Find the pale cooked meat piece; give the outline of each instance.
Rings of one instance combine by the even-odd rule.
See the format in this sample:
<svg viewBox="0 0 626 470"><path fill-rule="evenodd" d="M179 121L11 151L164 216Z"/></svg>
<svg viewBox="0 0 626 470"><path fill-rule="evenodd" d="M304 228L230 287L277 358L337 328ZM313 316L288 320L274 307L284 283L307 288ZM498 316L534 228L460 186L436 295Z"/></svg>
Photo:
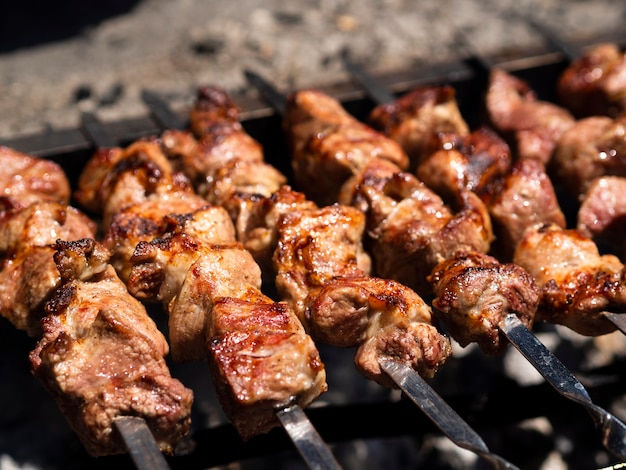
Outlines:
<svg viewBox="0 0 626 470"><path fill-rule="evenodd" d="M490 355L502 355L509 342L497 327L509 313L514 313L527 328L531 329L539 302L539 290L532 276L523 268L512 263L501 263L494 257L479 252L460 252L436 265L428 280L433 284L435 314L445 323L451 336L464 347L471 343L477 343L483 352Z"/></svg>
<svg viewBox="0 0 626 470"><path fill-rule="evenodd" d="M486 94L486 105L488 117L491 123L509 142L516 158L529 158L536 159L546 166L552 157L555 145L562 134L573 125L575 121L573 117L567 110L552 103L538 99L535 93L525 81L503 70L495 68L490 72L488 88Z"/></svg>
<svg viewBox="0 0 626 470"><path fill-rule="evenodd" d="M515 162L510 172L504 179L494 198L488 203L489 213L492 221L495 239L492 245L492 251L500 261L510 261L517 245L521 240L526 229L539 223L553 223L563 228L566 228L566 219L561 207L551 180L546 173L542 164L536 160L528 159L523 159Z"/></svg>
<svg viewBox="0 0 626 470"><path fill-rule="evenodd" d="M525 268L535 279L540 289L540 302L535 321L543 321L564 325L581 334L589 336L597 336L615 331L616 327L602 315L603 311L625 312L626 306L626 291L624 266L615 255L601 255L593 241L574 229L563 229L553 224L531 227L527 230L514 255L513 262Z"/></svg>
<svg viewBox="0 0 626 470"><path fill-rule="evenodd" d="M193 393L171 375L164 358L168 351L167 342L147 313L144 306L130 295L112 267L107 264L108 252L91 238L78 241L57 243L55 259L63 276L63 284L46 306L47 315L43 323L44 333L30 357L33 372L54 398L71 426L89 453L94 456L124 453L128 450L114 427L113 419L123 416L136 416L142 418L150 428L159 447L163 452L172 453L178 442L188 433Z"/></svg>
<svg viewBox="0 0 626 470"><path fill-rule="evenodd" d="M422 182L410 173L401 172L382 161L377 160L370 163L358 178L351 179L343 190L341 202L357 207L367 215L367 232L371 242L371 249L376 275L398 281L417 291L423 297L431 296L431 287L426 278L437 263L460 250L488 252L493 236L491 222L486 205L472 191L462 190L457 195L455 211Z"/></svg>
<svg viewBox="0 0 626 470"><path fill-rule="evenodd" d="M466 189L476 193L486 204L492 198L503 177L510 172L512 161L508 144L495 132L491 128L482 127L466 135L438 133L437 138L430 141L438 140L437 144L431 143L432 153L426 157L418 167L415 173L419 180L423 182L445 200L453 200L461 190Z"/></svg>
<svg viewBox="0 0 626 470"><path fill-rule="evenodd" d="M607 175L626 176L626 117L615 119L603 116L595 116L582 119L562 135L555 150L553 160L548 168L549 173L556 184L560 185L576 200L580 201L591 183L596 177Z"/></svg>
<svg viewBox="0 0 626 470"><path fill-rule="evenodd" d="M459 135L463 136L469 134L469 127L463 118L456 102L456 93L453 87L446 85L442 86L427 86L418 88L403 95L393 102L379 105L372 110L368 117L368 123L373 127L400 144L411 160L409 171L414 171L428 155L428 144L433 135L443 133Z"/></svg>
<svg viewBox="0 0 626 470"><path fill-rule="evenodd" d="M38 335L41 331L40 321L44 314L44 304L60 284L60 276L53 259L54 245L57 239L74 240L95 236L96 224L75 208L56 202L36 202L23 208L0 212L0 258L2 263L0 273L0 314L7 319L17 328L25 331L31 336Z"/></svg>
<svg viewBox="0 0 626 470"><path fill-rule="evenodd" d="M354 362L358 371L368 378L388 387L396 386L380 368L379 359L390 359L401 362L426 377L432 377L452 352L449 340L440 334L433 324L430 307L412 290L397 282L368 276L362 248L361 235L364 228L363 213L348 206L333 205L318 209L291 211L279 220L279 243L275 253L275 262L277 273L276 285L280 295L291 305L315 340L339 347L357 347Z"/></svg>
<svg viewBox="0 0 626 470"><path fill-rule="evenodd" d="M609 176L595 178L591 183L577 213L577 228L583 235L592 239L599 245L618 255L622 259L626 259L626 245L624 235L626 231L626 177Z"/></svg>
<svg viewBox="0 0 626 470"><path fill-rule="evenodd" d="M360 171L373 159L387 160L395 164L399 170L408 168L408 157L398 144L381 133L350 116L336 99L317 90L302 90L289 95L287 102L287 108L284 119L284 127L291 152L295 188L306 193L309 198L320 205L328 205L337 201L339 191L345 181Z"/></svg>
<svg viewBox="0 0 626 470"><path fill-rule="evenodd" d="M4 146L0 146L0 189L0 209L17 209L38 201L50 201L68 204L71 192L67 177L59 165L49 160L39 159Z"/></svg>
<svg viewBox="0 0 626 470"><path fill-rule="evenodd" d="M571 63L562 73L557 82L557 92L560 100L573 114L579 118L598 115L617 117L626 110L626 56L615 43L604 43L592 47Z"/></svg>
<svg viewBox="0 0 626 470"><path fill-rule="evenodd" d="M140 140L123 149L119 148L107 148L98 150L87 163L80 176L74 196L80 205L89 211L101 215L105 227L109 226L114 215L121 210L145 200L151 195L171 194L176 192L189 193L193 191L190 181L181 173L175 170L170 162L164 154L157 140Z"/></svg>
<svg viewBox="0 0 626 470"><path fill-rule="evenodd" d="M120 211L113 216L110 226L105 231L102 242L111 252L111 264L115 267L118 274L124 282L128 282L131 268L131 259L137 245L143 241L150 241L163 235L169 228L172 223L176 223L182 218L198 219L204 211L211 215L206 219L205 228L220 233L219 239L234 239L234 228L228 214L220 207L212 206L203 198L197 195L177 192L172 194L152 195L145 200Z"/></svg>

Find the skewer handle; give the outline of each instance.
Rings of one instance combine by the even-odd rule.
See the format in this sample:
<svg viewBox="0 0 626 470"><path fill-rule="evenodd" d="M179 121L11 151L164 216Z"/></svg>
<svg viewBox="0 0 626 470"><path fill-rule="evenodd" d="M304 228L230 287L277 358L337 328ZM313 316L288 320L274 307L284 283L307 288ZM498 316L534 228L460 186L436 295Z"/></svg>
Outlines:
<svg viewBox="0 0 626 470"><path fill-rule="evenodd" d="M310 421L300 406L296 405L289 405L276 411L276 415L279 420L305 462L311 470L340 470L341 467L328 447Z"/></svg>

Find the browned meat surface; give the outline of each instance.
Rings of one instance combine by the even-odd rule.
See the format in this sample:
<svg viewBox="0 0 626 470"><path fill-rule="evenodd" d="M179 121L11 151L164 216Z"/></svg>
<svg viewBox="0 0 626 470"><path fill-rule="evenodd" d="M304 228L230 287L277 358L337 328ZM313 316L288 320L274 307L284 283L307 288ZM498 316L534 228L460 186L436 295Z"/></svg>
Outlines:
<svg viewBox="0 0 626 470"><path fill-rule="evenodd" d="M578 118L597 115L605 115L618 118L626 109L626 64L625 55L616 44L606 43L594 46L570 64L562 74L557 83L557 91L560 101Z"/></svg>
<svg viewBox="0 0 626 470"><path fill-rule="evenodd" d="M227 415L244 439L266 432L280 424L275 416L275 407L293 402L305 407L327 389L324 367L312 339L308 336L294 312L284 303L276 303L261 292L261 271L250 254L239 242L213 244L205 232L199 230L195 232L188 227L182 227L150 243L140 242L133 260L136 264L130 276L129 289L142 297L154 296L164 303L169 314L170 341L174 360L208 360L220 400Z"/></svg>
<svg viewBox="0 0 626 470"><path fill-rule="evenodd" d="M539 302L539 290L532 276L520 266L510 263L500 263L495 257L475 252L459 252L454 256L443 261L435 267L429 279L433 284L435 313L446 325L452 337L458 341L461 347L476 342L486 354L501 355L509 343L497 327L510 312L516 314L524 325L531 329Z"/></svg>
<svg viewBox="0 0 626 470"><path fill-rule="evenodd" d="M400 144L411 160L409 171L414 171L427 156L427 150L429 142L433 136L442 133L456 134L463 136L469 134L469 128L462 116L455 98L455 89L450 86L426 86L414 90L405 94L392 103L382 104L373 109L369 116L368 121L373 127Z"/></svg>
<svg viewBox="0 0 626 470"><path fill-rule="evenodd" d="M626 177L605 176L599 177L592 181L579 209L577 216L577 228L585 236L593 239L597 244L614 253L622 259L626 259L626 242L624 236L626 232Z"/></svg>
<svg viewBox="0 0 626 470"><path fill-rule="evenodd" d="M78 181L78 187L74 195L79 204L87 210L101 216L105 227L109 226L114 215L125 208L144 201L151 196L159 197L176 193L191 194L192 186L188 179L174 169L162 151L159 142L154 140L144 140L135 142L126 148L99 149L87 163Z"/></svg>
<svg viewBox="0 0 626 470"><path fill-rule="evenodd" d="M551 323L562 324L583 335L594 336L605 334L615 330L615 326L603 317L602 311L624 312L626 307L626 286L624 282L624 266L615 255L600 255L597 247L593 241L574 229L563 229L555 225L540 225L529 228L516 250L513 261L527 270L535 279L540 289L540 302L536 319Z"/></svg>
<svg viewBox="0 0 626 470"><path fill-rule="evenodd" d="M467 135L453 134L439 134L437 138L438 142L433 146L435 150L425 158L416 171L416 176L445 200L452 200L457 197L459 191L466 189L475 193L487 204L496 191L503 177L510 172L512 161L508 144L494 131L484 126Z"/></svg>
<svg viewBox="0 0 626 470"><path fill-rule="evenodd" d="M41 333L40 321L44 314L44 304L60 284L60 276L53 259L54 250L53 246L57 239L74 240L94 236L96 228L95 224L75 208L56 202L34 202L30 205L22 208L0 212L0 257L1 261L0 280L0 314L11 322L17 328L33 336Z"/></svg>
<svg viewBox="0 0 626 470"><path fill-rule="evenodd" d="M494 198L489 204L489 211L493 225L494 234L496 238L492 245L492 251L500 261L510 261L517 246L521 240L526 229L539 223L553 223L561 227L566 228L566 220L556 195L553 185L542 164L536 160L524 159L515 162L510 172L504 179Z"/></svg>
<svg viewBox="0 0 626 470"><path fill-rule="evenodd" d="M286 177L272 166L265 163L262 146L244 130L240 122L240 110L224 89L206 86L199 89L193 106L190 112L190 123L192 132L198 140L197 147L194 151L185 150L180 147L185 140L182 136L167 132L163 134L162 139L165 147L172 152L172 156L180 155L179 160L180 168L193 181L197 191L214 204L226 206L231 199L245 195L261 195L267 198L286 183ZM183 151L177 153L177 148Z"/></svg>
<svg viewBox="0 0 626 470"><path fill-rule="evenodd" d="M516 157L536 159L545 165L551 160L556 143L562 134L574 124L574 118L567 110L549 102L538 99L527 83L503 70L493 69L490 75L486 98L487 113L491 123L509 142Z"/></svg>
<svg viewBox="0 0 626 470"><path fill-rule="evenodd" d="M350 177L359 172L373 159L387 160L397 165L399 170L408 168L408 157L398 144L372 128L358 121L347 113L338 101L330 96L315 90L301 90L290 95L284 120L287 138L291 151L295 185L296 189L305 192L309 198L320 205L328 205L337 201L340 188Z"/></svg>
<svg viewBox="0 0 626 470"><path fill-rule="evenodd" d="M129 294L111 266L107 264L108 252L91 238L74 242L60 242L54 255L63 279L63 284L46 306L47 315L43 323L43 336L30 356L33 372L50 392L89 453L96 456L126 452L126 448L119 435L114 429L114 419L124 416L137 416L143 418L150 428L161 450L169 453L189 430L193 393L171 376L164 359L169 350L165 339L147 314L143 305Z"/></svg>
<svg viewBox="0 0 626 470"><path fill-rule="evenodd" d="M45 201L50 201L68 204L71 192L69 182L61 167L54 162L30 156L4 146L0 146L0 189L0 210L24 207L34 202Z"/></svg>
<svg viewBox="0 0 626 470"><path fill-rule="evenodd" d="M176 193L170 196L163 195L149 198L144 201L130 206L114 215L110 225L103 236L103 243L111 252L111 264L115 267L118 274L124 282L128 282L132 265L131 259L137 246L140 242L147 242L162 236L172 223L176 223L181 218L187 217L195 220L203 211L211 215L206 220L204 228L216 233L216 238L232 240L234 236L234 229L231 221L224 209L209 205L203 198L192 194Z"/></svg>
<svg viewBox="0 0 626 470"><path fill-rule="evenodd" d="M367 228L376 274L380 277L399 281L413 289L423 297L431 295L431 287L426 278L437 263L460 250L488 252L493 235L486 205L471 191L461 190L455 202L459 209L455 212L435 193L410 173L401 172L381 160L373 160L358 177L350 180L350 188L344 188L341 201L359 208L367 215Z"/></svg>
<svg viewBox="0 0 626 470"><path fill-rule="evenodd" d="M433 324L430 307L412 290L398 282L367 276L368 264L361 246L361 235L365 225L363 214L357 210L346 206L334 205L319 209L292 211L279 220L279 243L275 255L276 269L278 273L276 282L279 292L293 308L316 340L338 347L357 347L355 358L356 367L364 376L388 387L396 387L380 368L379 359L390 359L404 363L426 377L431 377L452 353L449 340L440 334Z"/></svg>
<svg viewBox="0 0 626 470"><path fill-rule="evenodd" d="M615 119L599 116L582 119L562 135L555 150L553 160L548 170L555 183L561 185L573 198L581 200L594 178L605 175L626 176L626 117Z"/></svg>

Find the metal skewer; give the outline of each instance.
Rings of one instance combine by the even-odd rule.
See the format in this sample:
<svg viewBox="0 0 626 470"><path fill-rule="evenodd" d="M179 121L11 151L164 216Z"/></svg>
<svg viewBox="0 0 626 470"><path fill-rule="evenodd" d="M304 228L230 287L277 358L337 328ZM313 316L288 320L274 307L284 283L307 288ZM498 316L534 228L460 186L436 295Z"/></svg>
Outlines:
<svg viewBox="0 0 626 470"><path fill-rule="evenodd" d="M472 451L489 462L498 470L514 470L518 468L490 451L482 439L432 388L429 384L422 379L416 371L400 363L390 360L384 360L380 362L382 368L394 382L450 440L460 447ZM286 103L284 95L278 91L262 77L251 71L245 71L245 76L264 96L277 112L283 114L286 110Z"/></svg>
<svg viewBox="0 0 626 470"><path fill-rule="evenodd" d="M626 459L626 425L613 415L593 403L586 389L576 378L569 369L540 342L535 335L526 328L516 315L508 314L498 327L516 348L557 391L567 398L582 405L587 409L602 437L602 444L617 457L621 459Z"/></svg>
<svg viewBox="0 0 626 470"><path fill-rule="evenodd" d="M128 416L124 416L113 419L115 426L122 438L137 469L142 470L169 470L169 467L152 434L144 419L138 417Z"/></svg>
<svg viewBox="0 0 626 470"><path fill-rule="evenodd" d="M291 440L307 465L312 470L340 470L341 468L328 446L321 437L300 406L294 403L276 409L276 415ZM144 89L141 96L155 118L164 129L174 129L181 130L185 128L185 123L173 112L165 101L158 94ZM114 146L115 142L108 134L98 119L93 115L84 113L82 123L84 128L97 146ZM138 467L142 470L150 467Z"/></svg>

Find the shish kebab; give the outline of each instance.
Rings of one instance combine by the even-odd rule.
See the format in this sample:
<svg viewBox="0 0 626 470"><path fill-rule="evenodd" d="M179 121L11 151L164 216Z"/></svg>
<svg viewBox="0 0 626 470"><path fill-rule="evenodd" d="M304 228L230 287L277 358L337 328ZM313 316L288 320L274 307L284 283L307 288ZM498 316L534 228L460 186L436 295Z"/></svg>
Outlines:
<svg viewBox="0 0 626 470"><path fill-rule="evenodd" d="M416 294L406 297L411 291L396 283L368 277L354 262L359 257L353 241L349 241L355 234L347 235L339 222L342 217L337 213L350 214L351 219L364 219L353 209L336 204L319 209L311 202L293 198L291 206L285 205L286 213L268 224L276 223L274 240L267 245L275 246L274 257L279 292L289 292L283 282L293 277L293 257L316 260L300 267L309 276L327 278L308 294L314 302L303 299L296 302L310 307L297 306L303 320L316 338L328 343L340 346L350 346L361 334L360 313L351 321L348 306L357 300L341 299L345 294L331 285L335 284L348 292L356 289L355 295L365 295L376 301L368 309L385 311L386 296L405 310L405 302L423 306L423 302ZM188 161L182 165L193 168L191 177L201 186L210 186L221 178L208 170L212 163L214 171L223 166L240 165L248 170L246 174L249 179L251 159L244 155L252 142L237 120L238 110L223 91L215 88L206 88L199 91L197 103L190 113L191 128L201 140L202 150L189 148L195 145L187 134L171 130L185 128L183 124L156 95L145 93L144 98L166 129L162 137L177 157ZM381 367L412 400L457 444L482 456L498 468L514 468L511 464L490 453L482 440L411 368L400 363L400 351L409 347L398 344L396 352L384 350L363 354L361 346L355 360L364 374L384 385L393 386L393 383L376 371ZM245 230L244 215L250 208L233 208L233 196L211 193L210 188L204 187L211 199L224 198L230 205L237 226ZM262 205L272 205L272 200L283 198L293 190L275 187L276 192ZM338 319L324 319L311 312L319 311L320 306ZM393 340L391 324L386 327L389 346L402 337ZM423 337L424 347L434 340L415 329L415 335ZM265 164L259 157L254 159L258 172L263 173ZM245 205L264 198L258 195L248 201L240 201ZM432 374L423 364L418 370L427 375ZM370 328L374 331L385 323L375 322ZM323 302L325 289L329 291L328 301ZM266 225L257 221L258 229ZM362 228L356 234L360 241ZM261 256L264 252L273 250L258 250ZM368 348L375 344L367 340ZM299 295L291 293L292 300ZM335 306L328 304L334 298ZM229 153L222 153L225 148L229 149ZM330 320L329 327L322 326ZM200 159L199 152L206 152ZM296 205L307 206L304 210ZM391 361L384 358L390 354ZM265 241L272 236L263 236ZM364 299L356 302L362 305ZM254 155L259 155L258 147ZM303 248L293 248L299 244ZM382 313L382 318L390 314Z"/></svg>
<svg viewBox="0 0 626 470"><path fill-rule="evenodd" d="M144 301L159 301L168 313L172 355L175 361L208 360L218 396L226 414L244 440L282 425L310 469L336 469L340 466L301 408L309 404L326 390L325 370L317 351L295 316L285 304L275 302L260 292L261 278L259 267L247 251L235 241L233 224L225 210L210 204L194 192L185 177L172 169L156 141L147 139L122 150L109 140L102 126L92 115L84 120L90 134L105 144L88 163L80 179L76 196L87 208L104 216L104 244L113 251L113 263L133 294Z"/></svg>
<svg viewBox="0 0 626 470"><path fill-rule="evenodd" d="M525 312L531 313L531 318L516 309L510 298L505 298L496 302L495 317L500 319L495 323L492 316L490 325L512 342L547 380L564 396L584 406L589 412L603 436L603 443L606 448L622 459L626 455L626 426L614 416L593 404L587 392L573 375L530 331L529 325L532 321L532 304L522 303ZM314 91L310 92L315 98L306 96L306 91L293 94L288 102L297 108L291 110L287 106L287 112L295 113L296 122L303 122L306 126L306 118L300 119L308 111L297 106L307 106L298 101L324 103L317 109L321 114L315 116L323 121L315 125L311 123L306 130L311 132L312 139L305 144L313 160L316 147L325 145L321 142L334 132L333 126L337 119L332 113L348 116L338 103L332 104L333 99L324 98ZM282 96L272 88L262 79L255 74L249 74L255 84L272 99ZM453 308L449 313L463 316L474 310L466 310L471 303L458 310ZM526 300L532 299L533 293L536 294L536 286L527 291L528 296ZM492 264L501 265L496 259L487 260L487 267ZM523 292L515 289L511 292L516 296L524 296ZM330 122L325 131L323 122L326 117ZM284 109L285 103L281 98L278 109ZM456 255L464 257L463 251L458 251ZM319 158L332 158L329 154ZM315 184L312 179L308 187ZM520 266L515 269L526 271ZM477 252L481 258L484 253ZM493 290L493 284L487 284ZM469 273L474 268L469 266ZM295 158L303 158L296 154ZM488 335L494 337L489 330ZM312 161L309 167L314 166ZM485 325L489 329L489 323ZM475 301L470 298L469 302Z"/></svg>
<svg viewBox="0 0 626 470"><path fill-rule="evenodd" d="M0 177L3 192L0 222L3 263L0 271L2 295L0 313L17 328L38 339L35 349L29 354L33 373L51 394L88 452L95 457L129 451L140 469L168 469L162 452L170 453L188 430L192 392L171 376L163 358L168 350L164 339L141 304L131 297L108 264L107 252L93 240L97 225L80 211L69 205L70 185L58 164L39 159L2 147L0 151L2 170ZM140 448L151 449L143 456L136 455ZM114 302L108 297L113 293L117 298ZM118 351L125 356L121 361Z"/></svg>

